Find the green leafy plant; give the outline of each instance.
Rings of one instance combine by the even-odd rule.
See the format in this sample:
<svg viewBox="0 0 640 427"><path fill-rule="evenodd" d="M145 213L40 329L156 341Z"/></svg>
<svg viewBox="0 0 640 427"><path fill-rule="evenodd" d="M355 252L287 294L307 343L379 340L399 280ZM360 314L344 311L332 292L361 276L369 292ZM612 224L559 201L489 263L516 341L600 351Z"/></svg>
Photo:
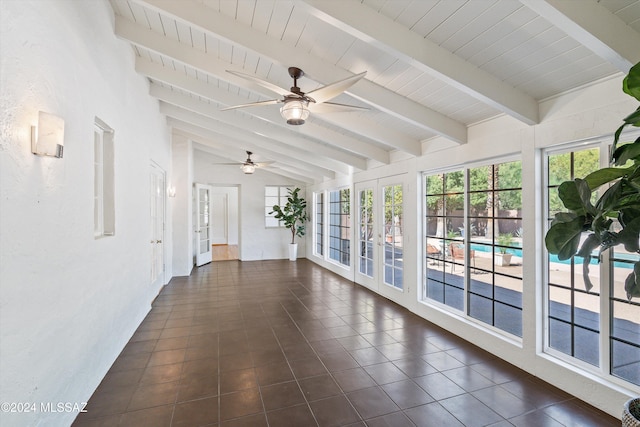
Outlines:
<svg viewBox="0 0 640 427"><path fill-rule="evenodd" d="M501 247L498 248L499 253L504 254L508 253L507 252L507 246L511 246L511 245L513 241L513 235L510 233L503 233L498 236L497 242Z"/></svg>
<svg viewBox="0 0 640 427"><path fill-rule="evenodd" d="M293 190L289 189L288 194L287 202L284 207L278 205L274 205L270 214L275 214L273 217L283 222L285 227L291 230L292 236L291 244L295 244L295 236L301 237L305 235L306 228L305 223L308 219L306 208L307 206L306 202L304 198L299 197L300 188L296 188Z"/></svg>
<svg viewBox="0 0 640 427"><path fill-rule="evenodd" d="M593 286L589 278L589 267L593 251L599 248L599 253L615 246L622 245L629 253L640 253L640 138L628 143L619 143L620 135L626 126L640 127L640 105L635 111L623 119L623 123L615 132L610 158L613 167L604 168L589 174L585 177L563 182L558 189L558 195L568 212L561 212L556 214L545 238L546 247L550 253L558 255L559 260L566 260L575 255L583 257L583 273L585 285L588 292ZM640 101L640 63L633 66L623 82L623 91L629 95ZM625 280L625 289L628 299L640 296L640 260ZM601 187L607 188L593 204L591 195ZM587 233L586 239L580 244L583 233Z"/></svg>

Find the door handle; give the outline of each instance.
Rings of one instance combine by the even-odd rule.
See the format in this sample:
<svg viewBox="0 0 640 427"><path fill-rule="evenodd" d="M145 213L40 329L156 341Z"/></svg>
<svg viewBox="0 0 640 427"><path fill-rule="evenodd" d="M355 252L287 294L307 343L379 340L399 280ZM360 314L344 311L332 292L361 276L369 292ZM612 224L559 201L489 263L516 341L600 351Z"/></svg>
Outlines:
<svg viewBox="0 0 640 427"><path fill-rule="evenodd" d="M156 243L162 243L162 240L156 240Z"/></svg>

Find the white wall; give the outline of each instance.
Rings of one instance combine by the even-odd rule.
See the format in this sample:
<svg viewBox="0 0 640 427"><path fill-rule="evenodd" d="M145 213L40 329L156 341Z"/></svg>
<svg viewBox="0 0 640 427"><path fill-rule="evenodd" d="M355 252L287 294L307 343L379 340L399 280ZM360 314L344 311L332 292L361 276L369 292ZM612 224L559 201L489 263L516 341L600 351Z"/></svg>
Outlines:
<svg viewBox="0 0 640 427"><path fill-rule="evenodd" d="M493 160L515 155L523 160L523 228L524 232L523 293L523 342L489 331L478 324L416 301L422 284L422 270L419 261L405 267L405 286L410 289L406 306L419 315L584 400L616 417L620 417L623 402L630 396L638 393L637 388L624 388L589 373L561 363L541 353L543 335L541 318L543 277L542 273L543 221L541 182L541 148L584 139L611 135L621 123L621 119L637 108L637 102L621 92L621 77L603 81L594 86L578 90L544 101L539 105L543 122L535 126L528 126L504 115L469 127L467 144L457 145L437 139L422 144L426 154L414 160L399 160L395 163L355 174L351 182L356 183L400 173L409 174L409 184L405 192L405 203L409 212L412 206L422 207L420 177L422 172ZM346 270L313 255L309 241L308 253L311 260L348 278L353 278L353 270ZM423 236L421 214L411 220L406 217L404 235ZM311 196L314 191L338 188L348 184L342 179L306 187Z"/></svg>
<svg viewBox="0 0 640 427"><path fill-rule="evenodd" d="M227 203L226 210L227 222L226 227L227 245L239 245L239 220L240 216L239 207L239 190L237 186L221 186L215 185L211 194L217 194L226 196ZM211 219L215 224L216 217Z"/></svg>
<svg viewBox="0 0 640 427"><path fill-rule="evenodd" d="M0 217L0 402L86 402L149 309L159 289L150 286L149 209L149 173L152 160L169 172L170 148L168 130L155 102L148 95L147 81L134 73L134 57L131 48L113 35L111 6L105 1L75 1L1 0L0 5ZM93 239L93 123L96 115L115 130L115 196L116 236ZM64 159L37 157L30 153L30 126L35 124L39 110L57 114L65 120ZM0 414L2 426L69 426L77 413L36 413Z"/></svg>
<svg viewBox="0 0 640 427"><path fill-rule="evenodd" d="M219 186L239 185L239 258L244 261L288 258L288 244L291 238L290 230L283 228L266 228L264 219L265 203L264 186L269 185L296 186L302 189L301 195L306 198L309 205L310 200L304 192L305 184L271 173L266 169L258 168L253 175L245 175L238 166L225 166L212 164L222 159L213 155L197 150L194 159L194 182ZM295 238L299 245L298 257L305 257L305 238ZM311 231L308 226L307 232Z"/></svg>
<svg viewBox="0 0 640 427"><path fill-rule="evenodd" d="M171 183L176 189L175 197L170 198L173 224L172 228L173 258L172 263L174 276L189 276L194 264L193 237L194 233L193 216L193 144L189 139L173 131L172 136L172 176Z"/></svg>

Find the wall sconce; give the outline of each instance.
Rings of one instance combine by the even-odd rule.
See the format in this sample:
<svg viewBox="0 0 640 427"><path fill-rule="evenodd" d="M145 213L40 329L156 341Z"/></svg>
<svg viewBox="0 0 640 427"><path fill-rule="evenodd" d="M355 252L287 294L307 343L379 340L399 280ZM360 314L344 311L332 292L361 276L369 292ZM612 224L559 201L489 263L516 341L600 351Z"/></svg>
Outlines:
<svg viewBox="0 0 640 427"><path fill-rule="evenodd" d="M174 186L169 186L167 189L167 191L168 197L172 198L176 196L176 190Z"/></svg>
<svg viewBox="0 0 640 427"><path fill-rule="evenodd" d="M64 120L58 116L40 111L38 114L38 126L32 126L32 153L37 155L63 158L64 132Z"/></svg>

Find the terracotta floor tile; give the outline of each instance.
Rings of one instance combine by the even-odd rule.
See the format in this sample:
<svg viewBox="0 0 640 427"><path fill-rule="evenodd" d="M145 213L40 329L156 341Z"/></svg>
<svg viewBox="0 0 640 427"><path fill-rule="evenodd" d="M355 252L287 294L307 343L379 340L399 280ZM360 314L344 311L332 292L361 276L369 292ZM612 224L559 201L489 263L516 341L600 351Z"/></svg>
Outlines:
<svg viewBox="0 0 640 427"><path fill-rule="evenodd" d="M320 360L320 359L314 356L315 357L304 359L300 359L289 361L289 364L294 374L297 379L302 379L323 374L327 374L328 372Z"/></svg>
<svg viewBox="0 0 640 427"><path fill-rule="evenodd" d="M313 427L318 425L308 405L304 404L267 412L267 416L270 425L275 426L300 427Z"/></svg>
<svg viewBox="0 0 640 427"><path fill-rule="evenodd" d="M128 411L133 411L146 408L170 404L174 404L176 399L178 387L178 381L165 383L141 385L135 391L127 408Z"/></svg>
<svg viewBox="0 0 640 427"><path fill-rule="evenodd" d="M429 403L435 400L414 382L410 380L404 380L402 381L396 382L384 385L382 388L389 396L401 409L405 409Z"/></svg>
<svg viewBox="0 0 640 427"><path fill-rule="evenodd" d="M310 404L312 410L320 427L334 427L343 426L357 422L361 419L358 414L352 406L345 396L334 396L329 398L312 402Z"/></svg>
<svg viewBox="0 0 640 427"><path fill-rule="evenodd" d="M166 405L162 406L157 406L154 408L142 409L138 411L124 413L120 421L120 425L127 426L154 427L171 426L171 419L173 412L173 405Z"/></svg>
<svg viewBox="0 0 640 427"><path fill-rule="evenodd" d="M365 371L372 377L377 384L381 385L402 380L408 379L408 377L397 367L391 362L386 362L378 364L364 367Z"/></svg>
<svg viewBox="0 0 640 427"><path fill-rule="evenodd" d="M203 426L218 422L219 410L217 397L208 398L179 403L175 405L175 410L173 414L172 427L182 427Z"/></svg>
<svg viewBox="0 0 640 427"><path fill-rule="evenodd" d="M386 427L483 425L506 426L608 426L619 425L619 421L426 321L391 302L306 260L247 261L221 261L194 269L192 276L175 278L157 297L152 309L119 356L88 403L87 411L76 418L73 427L152 426L174 425L220 427Z"/></svg>
<svg viewBox="0 0 640 427"><path fill-rule="evenodd" d="M258 389L256 388L220 396L220 420L223 421L258 413L264 410Z"/></svg>
<svg viewBox="0 0 640 427"><path fill-rule="evenodd" d="M285 362L275 362L259 366L255 368L257 375L259 384L262 386L275 384L290 381L294 379L293 373L290 368L289 364Z"/></svg>
<svg viewBox="0 0 640 427"><path fill-rule="evenodd" d="M309 378L298 381L305 397L308 401L312 401L329 397L341 394L340 389L334 380L333 377L327 374Z"/></svg>
<svg viewBox="0 0 640 427"><path fill-rule="evenodd" d="M442 406L466 426L470 427L479 426L487 426L502 421L502 417L481 402L472 395L467 393L439 401Z"/></svg>
<svg viewBox="0 0 640 427"><path fill-rule="evenodd" d="M337 372L333 374L335 380L345 392L349 392L361 389L373 387L377 384L364 369L360 368L353 369Z"/></svg>
<svg viewBox="0 0 640 427"><path fill-rule="evenodd" d="M246 389L256 388L259 385L254 367L253 368L238 370L220 373L219 379L220 383L220 393L222 394L234 392Z"/></svg>
<svg viewBox="0 0 640 427"><path fill-rule="evenodd" d="M410 421L408 417L404 413L400 412L389 414L376 418L370 419L365 422L368 427L415 427L414 423Z"/></svg>
<svg viewBox="0 0 640 427"><path fill-rule="evenodd" d="M458 427L466 427L452 415L441 405L437 402L434 402L406 410L405 414L414 422L416 426L435 426Z"/></svg>
<svg viewBox="0 0 640 427"><path fill-rule="evenodd" d="M262 400L267 411L273 410L305 403L305 399L296 380L291 382L281 383L269 386L261 387Z"/></svg>
<svg viewBox="0 0 640 427"><path fill-rule="evenodd" d="M380 387L373 387L371 388L358 390L347 394L347 397L363 419L373 418L398 411L399 407L394 402Z"/></svg>

